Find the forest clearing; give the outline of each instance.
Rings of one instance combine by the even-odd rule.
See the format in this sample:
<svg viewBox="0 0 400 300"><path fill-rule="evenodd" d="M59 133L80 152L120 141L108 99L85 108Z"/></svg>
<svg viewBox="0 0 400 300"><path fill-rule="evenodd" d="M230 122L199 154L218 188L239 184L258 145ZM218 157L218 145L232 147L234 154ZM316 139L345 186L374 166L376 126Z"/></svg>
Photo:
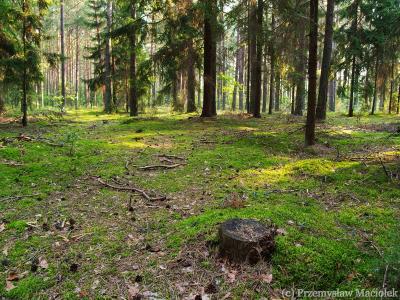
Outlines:
<svg viewBox="0 0 400 300"><path fill-rule="evenodd" d="M234 299L400 299L400 1L393 0L0 0L0 300L116 299L129 300L148 299L223 300Z"/></svg>
<svg viewBox="0 0 400 300"><path fill-rule="evenodd" d="M326 290L381 289L384 279L388 288L398 288L399 248L399 175L398 164L400 139L396 117L370 116L353 119L337 115L318 127L319 144L317 148L304 148L301 118L278 115L261 119L253 119L243 115L224 115L215 120L203 120L189 115L163 116L145 116L133 121L126 115L107 115L92 111L79 111L63 118L51 121L40 117L26 129L10 124L0 124L1 190L1 262L0 293L11 299L72 299L129 298L130 294L140 293L153 299L172 298L193 298L197 295L226 299L278 297L284 289ZM277 224L280 234L276 239L277 249L270 262L252 266L231 264L218 257L216 233L218 224L229 218L249 218ZM112 185L133 186L148 192L151 197L165 196L165 200L146 199L139 193L115 190L101 184L98 179ZM140 169L147 165L180 165L170 169ZM10 274L20 277L18 281L9 281L15 288L5 293Z"/></svg>

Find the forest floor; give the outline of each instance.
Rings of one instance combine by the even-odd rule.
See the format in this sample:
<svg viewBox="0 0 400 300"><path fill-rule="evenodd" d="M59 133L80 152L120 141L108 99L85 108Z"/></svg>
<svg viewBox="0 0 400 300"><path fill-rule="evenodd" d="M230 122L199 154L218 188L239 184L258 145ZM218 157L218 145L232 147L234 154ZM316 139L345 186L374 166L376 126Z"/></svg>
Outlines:
<svg viewBox="0 0 400 300"><path fill-rule="evenodd" d="M397 116L363 116L350 119L341 115L330 115L327 122L317 127L318 144L310 149L303 146L303 119L283 115L265 116L258 121L243 115L225 115L209 120L202 120L192 115L157 115L131 119L125 115L107 115L91 111L71 112L65 117L36 115L26 130L7 117L0 120L0 295L9 299L133 299L139 294L149 299L209 299L235 299L282 298L282 291L294 289L315 290L343 290L393 288L400 289L400 147L399 120ZM278 225L277 249L271 261L254 266L232 265L217 256L216 235L218 223L233 217L256 219ZM149 200L139 193L112 189L104 184L123 187L132 186L147 192ZM167 164L174 167L149 169L142 167Z"/></svg>

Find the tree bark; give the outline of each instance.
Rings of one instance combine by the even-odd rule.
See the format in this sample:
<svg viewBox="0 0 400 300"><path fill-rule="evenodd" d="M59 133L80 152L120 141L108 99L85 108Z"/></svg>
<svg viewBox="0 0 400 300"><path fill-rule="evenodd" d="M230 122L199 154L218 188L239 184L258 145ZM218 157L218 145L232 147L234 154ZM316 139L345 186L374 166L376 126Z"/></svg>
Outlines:
<svg viewBox="0 0 400 300"><path fill-rule="evenodd" d="M379 59L378 55L379 55L377 50L376 58L375 73L374 87L374 91L372 107L371 115L374 115L376 110L377 98L377 89L378 75Z"/></svg>
<svg viewBox="0 0 400 300"><path fill-rule="evenodd" d="M235 81L232 99L232 111L235 111L236 109L237 102L238 80L239 67L240 61L240 34L238 29L237 36L237 43L236 41L237 47L236 53L235 76Z"/></svg>
<svg viewBox="0 0 400 300"><path fill-rule="evenodd" d="M326 16L325 29L324 46L320 80L318 98L318 102L316 110L316 120L325 120L326 118L327 97L329 76L330 70L332 51L333 34L333 30L334 10L335 0L327 0L327 9Z"/></svg>
<svg viewBox="0 0 400 300"><path fill-rule="evenodd" d="M272 39L269 47L270 57L270 64L271 68L270 73L270 97L268 114L272 114L274 106L274 99L275 91L274 87L275 75L275 55L274 40ZM274 30L275 26L275 18L274 13L272 13L271 28L271 30Z"/></svg>
<svg viewBox="0 0 400 300"><path fill-rule="evenodd" d="M130 42L130 59L129 82L129 98L130 116L138 116L138 101L137 97L136 76L136 25L137 24L133 23L130 32L129 36ZM132 0L130 9L131 17L134 23L136 20L136 1Z"/></svg>
<svg viewBox="0 0 400 300"><path fill-rule="evenodd" d="M80 55L79 49L80 51L79 42L79 28L77 25L76 30L76 48L75 71L75 109L78 109L79 99L79 53Z"/></svg>
<svg viewBox="0 0 400 300"><path fill-rule="evenodd" d="M308 84L308 99L307 118L305 134L305 142L306 146L310 146L315 144L315 132L316 96L317 74L317 64L318 60L317 56L318 46L318 0L310 0L310 29L309 52L309 60L308 73L309 77Z"/></svg>
<svg viewBox="0 0 400 300"><path fill-rule="evenodd" d="M204 14L204 87L203 104L202 117L211 117L216 116L216 26L217 20L216 3L212 0L204 0L206 7Z"/></svg>
<svg viewBox="0 0 400 300"><path fill-rule="evenodd" d="M189 113L194 112L196 111L195 98L196 82L195 65L195 55L194 51L193 42L192 40L189 41L188 50L188 62L187 67L188 65L187 74L188 78L187 79L187 112Z"/></svg>
<svg viewBox="0 0 400 300"><path fill-rule="evenodd" d="M261 117L260 109L261 101L261 80L262 72L261 74L262 60L262 52L263 47L262 42L262 29L263 7L263 1L261 0L255 1L257 0L251 0L251 19L250 23L252 27L250 32L252 32L251 41L251 59L252 64L251 71L252 69L251 82L251 102L252 106L253 117L257 118Z"/></svg>
<svg viewBox="0 0 400 300"><path fill-rule="evenodd" d="M112 4L111 0L107 0L106 19L106 31L105 54L105 91L105 100L104 98L105 112L108 113L112 113L113 108L112 107L112 90L111 67L111 22Z"/></svg>
<svg viewBox="0 0 400 300"><path fill-rule="evenodd" d="M65 72L65 46L64 25L64 0L60 0L60 36L61 42L60 40L61 50L61 95L62 99L61 108L61 112L65 112L66 106L66 93Z"/></svg>
<svg viewBox="0 0 400 300"><path fill-rule="evenodd" d="M395 78L394 75L394 69L395 63L394 59L392 60L391 73L390 91L390 93L389 98L390 96L389 102L388 113L390 114L392 113L393 105L394 87L394 82Z"/></svg>

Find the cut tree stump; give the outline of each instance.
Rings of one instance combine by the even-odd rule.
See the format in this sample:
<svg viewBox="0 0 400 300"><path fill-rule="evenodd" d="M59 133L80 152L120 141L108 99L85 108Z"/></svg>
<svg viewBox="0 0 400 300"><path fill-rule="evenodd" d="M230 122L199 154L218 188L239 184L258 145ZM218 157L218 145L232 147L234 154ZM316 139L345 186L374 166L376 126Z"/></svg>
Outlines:
<svg viewBox="0 0 400 300"><path fill-rule="evenodd" d="M247 262L253 265L259 262L259 261L269 259L275 248L275 244L276 228L273 226L267 226L255 220L247 219L230 219L219 226L219 245L220 255L227 258L232 262L239 263Z"/></svg>

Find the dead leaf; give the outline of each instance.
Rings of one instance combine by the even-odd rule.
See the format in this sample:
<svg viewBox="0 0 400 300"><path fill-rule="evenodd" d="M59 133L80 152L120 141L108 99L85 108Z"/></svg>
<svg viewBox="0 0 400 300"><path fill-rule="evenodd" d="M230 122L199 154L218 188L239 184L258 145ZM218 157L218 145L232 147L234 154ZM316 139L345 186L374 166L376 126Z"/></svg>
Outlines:
<svg viewBox="0 0 400 300"><path fill-rule="evenodd" d="M140 292L139 288L137 284L133 285L128 285L128 299L131 300L136 300L141 298Z"/></svg>
<svg viewBox="0 0 400 300"><path fill-rule="evenodd" d="M231 271L227 273L228 279L229 282L231 283L235 282L237 273L237 270L231 270Z"/></svg>
<svg viewBox="0 0 400 300"><path fill-rule="evenodd" d="M2 223L0 225L0 232L4 231L5 229L5 225L6 224Z"/></svg>
<svg viewBox="0 0 400 300"><path fill-rule="evenodd" d="M260 277L262 281L268 283L268 284L272 282L273 279L273 275L271 274L261 274Z"/></svg>
<svg viewBox="0 0 400 300"><path fill-rule="evenodd" d="M287 231L283 228L278 228L276 231L277 234L279 235L283 235L283 236L287 234Z"/></svg>
<svg viewBox="0 0 400 300"><path fill-rule="evenodd" d="M15 287L12 282L7 280L6 283L6 290L7 292L10 291L15 288Z"/></svg>
<svg viewBox="0 0 400 300"><path fill-rule="evenodd" d="M48 263L44 258L40 257L39 258L39 265L38 263L39 267L41 267L43 269L47 269L48 267Z"/></svg>
<svg viewBox="0 0 400 300"><path fill-rule="evenodd" d="M8 275L7 280L8 281L15 281L19 280L19 277L17 273L13 272L12 272Z"/></svg>

